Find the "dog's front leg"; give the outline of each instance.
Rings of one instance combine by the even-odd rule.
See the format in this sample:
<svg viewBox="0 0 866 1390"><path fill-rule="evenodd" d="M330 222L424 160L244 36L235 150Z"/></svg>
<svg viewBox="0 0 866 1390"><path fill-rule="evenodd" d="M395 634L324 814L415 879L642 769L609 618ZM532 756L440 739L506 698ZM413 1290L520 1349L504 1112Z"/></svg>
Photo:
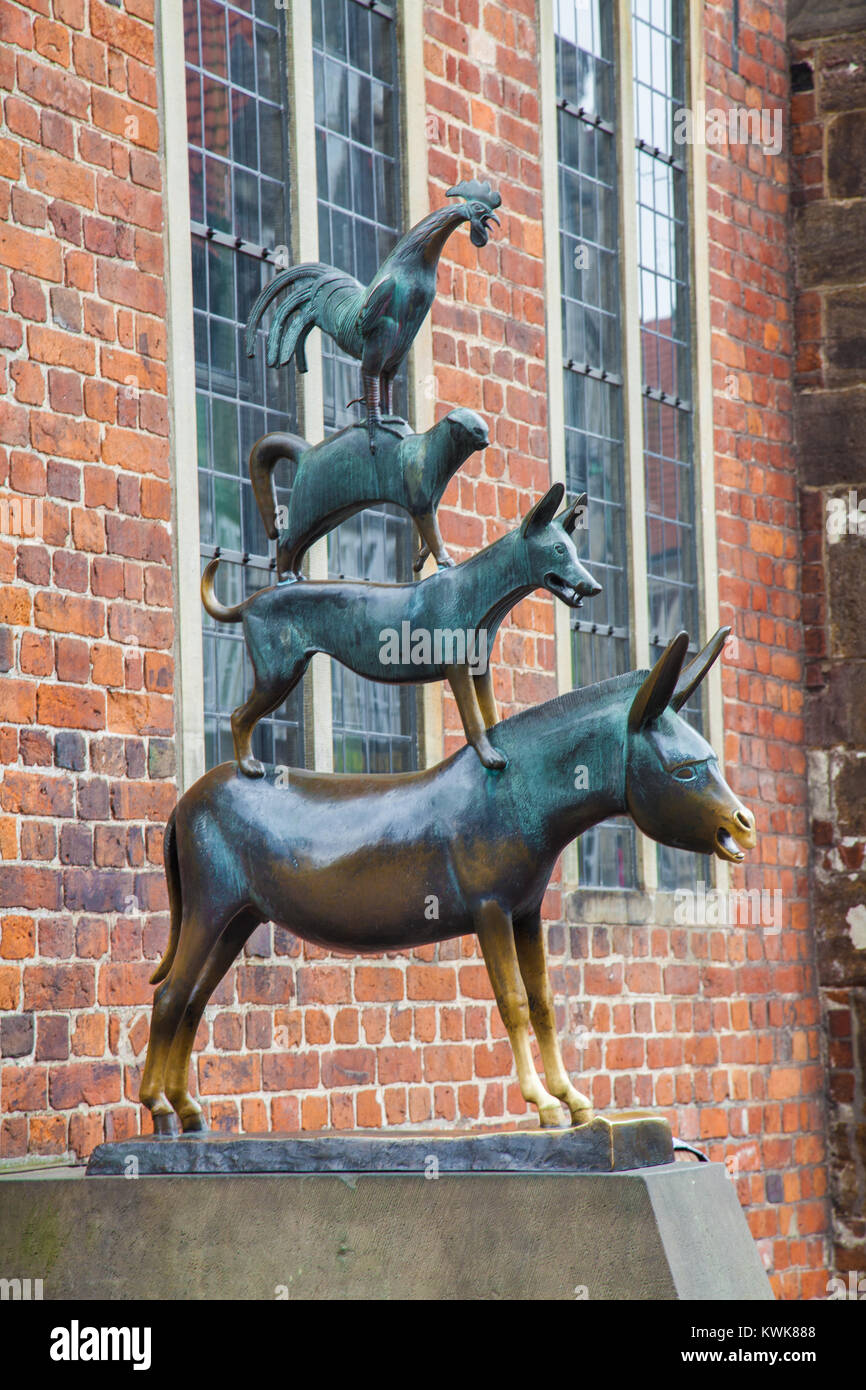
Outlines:
<svg viewBox="0 0 866 1390"><path fill-rule="evenodd" d="M473 677L476 696L486 729L491 729L498 721L498 717L491 671L488 666L485 671L477 676Z"/></svg>
<svg viewBox="0 0 866 1390"><path fill-rule="evenodd" d="M475 749L483 765L490 770L503 770L507 765L507 760L489 741L476 692L475 681L467 666L453 665L445 668L445 675L455 696L467 740Z"/></svg>

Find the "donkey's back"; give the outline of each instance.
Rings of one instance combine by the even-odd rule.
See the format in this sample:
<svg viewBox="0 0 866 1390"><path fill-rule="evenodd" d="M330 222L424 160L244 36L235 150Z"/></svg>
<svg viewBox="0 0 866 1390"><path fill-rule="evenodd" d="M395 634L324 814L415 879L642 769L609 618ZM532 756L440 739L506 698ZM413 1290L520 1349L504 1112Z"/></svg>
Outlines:
<svg viewBox="0 0 866 1390"><path fill-rule="evenodd" d="M357 952L412 948L472 932L478 902L488 897L532 895L545 875L534 848L523 839L507 786L480 767L471 750L464 750L436 768L420 772L369 777L269 768L265 778L255 782L239 774L234 764L224 764L209 773L177 803L173 828L178 879L196 902L207 901L212 930L220 930L241 911L278 923L321 947Z"/></svg>

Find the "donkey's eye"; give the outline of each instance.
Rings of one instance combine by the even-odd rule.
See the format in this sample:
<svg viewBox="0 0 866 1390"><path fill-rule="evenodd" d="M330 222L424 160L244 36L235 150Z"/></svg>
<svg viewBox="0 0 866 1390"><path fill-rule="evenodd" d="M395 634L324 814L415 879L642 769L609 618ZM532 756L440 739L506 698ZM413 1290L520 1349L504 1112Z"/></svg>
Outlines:
<svg viewBox="0 0 866 1390"><path fill-rule="evenodd" d="M679 781L688 782L695 779L697 774L696 770L693 766L685 765L675 769L673 774Z"/></svg>
<svg viewBox="0 0 866 1390"><path fill-rule="evenodd" d="M561 543L557 543L554 547L555 553L562 555L564 555L566 552L565 546Z"/></svg>

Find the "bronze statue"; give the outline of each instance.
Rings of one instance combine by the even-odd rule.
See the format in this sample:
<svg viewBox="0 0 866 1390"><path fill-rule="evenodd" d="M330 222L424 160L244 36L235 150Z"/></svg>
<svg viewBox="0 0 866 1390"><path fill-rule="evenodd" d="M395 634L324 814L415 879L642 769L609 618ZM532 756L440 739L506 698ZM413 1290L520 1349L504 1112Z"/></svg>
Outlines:
<svg viewBox="0 0 866 1390"><path fill-rule="evenodd" d="M254 443L248 463L254 493L269 539L277 539L277 571L279 579L300 575L303 556L312 544L356 512L374 504L393 503L410 513L424 543L413 567L417 573L431 552L440 566L454 565L440 534L436 511L449 481L471 454L487 446L489 439L486 423L474 411L460 408L450 412L427 432L415 435L406 425L401 433L387 434L376 454L370 454L363 426L348 426L312 448L296 435L278 432L267 434ZM273 471L282 458L296 465L285 523L279 527Z"/></svg>
<svg viewBox="0 0 866 1390"><path fill-rule="evenodd" d="M219 603L213 589L219 558L210 561L202 578L202 599L207 612L220 623L242 623L256 681L251 695L231 716L236 759L248 777L262 777L265 768L251 753L251 736L257 721L282 704L301 679L315 651L325 652L367 679L400 684L448 680L458 705L467 739L486 768L504 769L507 758L490 743L487 732L497 721L492 677L486 661L504 616L522 598L541 586L573 608L602 590L580 562L571 534L587 500L583 494L558 517L554 515L565 494L562 484L555 484L525 517L521 525L463 563L410 584L295 579L263 589L230 608Z"/></svg>
<svg viewBox="0 0 866 1390"><path fill-rule="evenodd" d="M457 184L445 194L461 200L431 213L401 238L366 289L351 275L320 262L302 263L278 274L264 289L253 305L247 325L246 352L253 356L256 335L264 311L282 290L292 289L275 314L267 338L267 359L270 366L287 364L294 356L299 372L306 372L305 343L314 326L331 336L345 353L359 360L370 450L375 451L375 428L390 419L392 383L434 301L438 261L447 239L462 222L469 221L472 244L481 248L488 243L490 222L500 225L494 211L502 202L488 182L471 181Z"/></svg>
<svg viewBox="0 0 866 1390"><path fill-rule="evenodd" d="M559 1051L540 912L542 900L559 853L574 837L609 817L628 813L644 833L667 845L738 862L755 843L755 822L725 782L711 746L677 713L718 657L729 629L722 629L684 670L687 634L677 634L650 672L633 672L559 697L498 724L494 737L509 765L505 775L491 775L468 748L426 771L394 775L329 775L299 770L253 782L228 763L211 770L181 797L165 828L165 860L171 911L170 940L152 981L158 985L140 1094L158 1134L172 1134L176 1112L185 1133L205 1129L201 1108L188 1090L188 1075L194 1037L206 1003L258 923L270 920L320 947L353 953L404 950L476 932L513 1050L522 1094L546 1128L562 1124L562 1103L575 1125L591 1119L590 1102L570 1082ZM530 1048L530 1020L540 1046L547 1088L536 1074Z"/></svg>

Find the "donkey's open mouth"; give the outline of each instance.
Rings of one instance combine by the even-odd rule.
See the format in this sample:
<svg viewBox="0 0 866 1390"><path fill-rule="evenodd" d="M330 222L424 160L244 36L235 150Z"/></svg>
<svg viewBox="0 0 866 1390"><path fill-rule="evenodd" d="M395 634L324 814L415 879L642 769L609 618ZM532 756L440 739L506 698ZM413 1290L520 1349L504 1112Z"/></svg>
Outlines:
<svg viewBox="0 0 866 1390"><path fill-rule="evenodd" d="M749 812L737 812L735 832L726 826L719 826L716 831L714 849L719 858L732 862L740 862L745 858L744 851L753 848L756 842L754 821Z"/></svg>

